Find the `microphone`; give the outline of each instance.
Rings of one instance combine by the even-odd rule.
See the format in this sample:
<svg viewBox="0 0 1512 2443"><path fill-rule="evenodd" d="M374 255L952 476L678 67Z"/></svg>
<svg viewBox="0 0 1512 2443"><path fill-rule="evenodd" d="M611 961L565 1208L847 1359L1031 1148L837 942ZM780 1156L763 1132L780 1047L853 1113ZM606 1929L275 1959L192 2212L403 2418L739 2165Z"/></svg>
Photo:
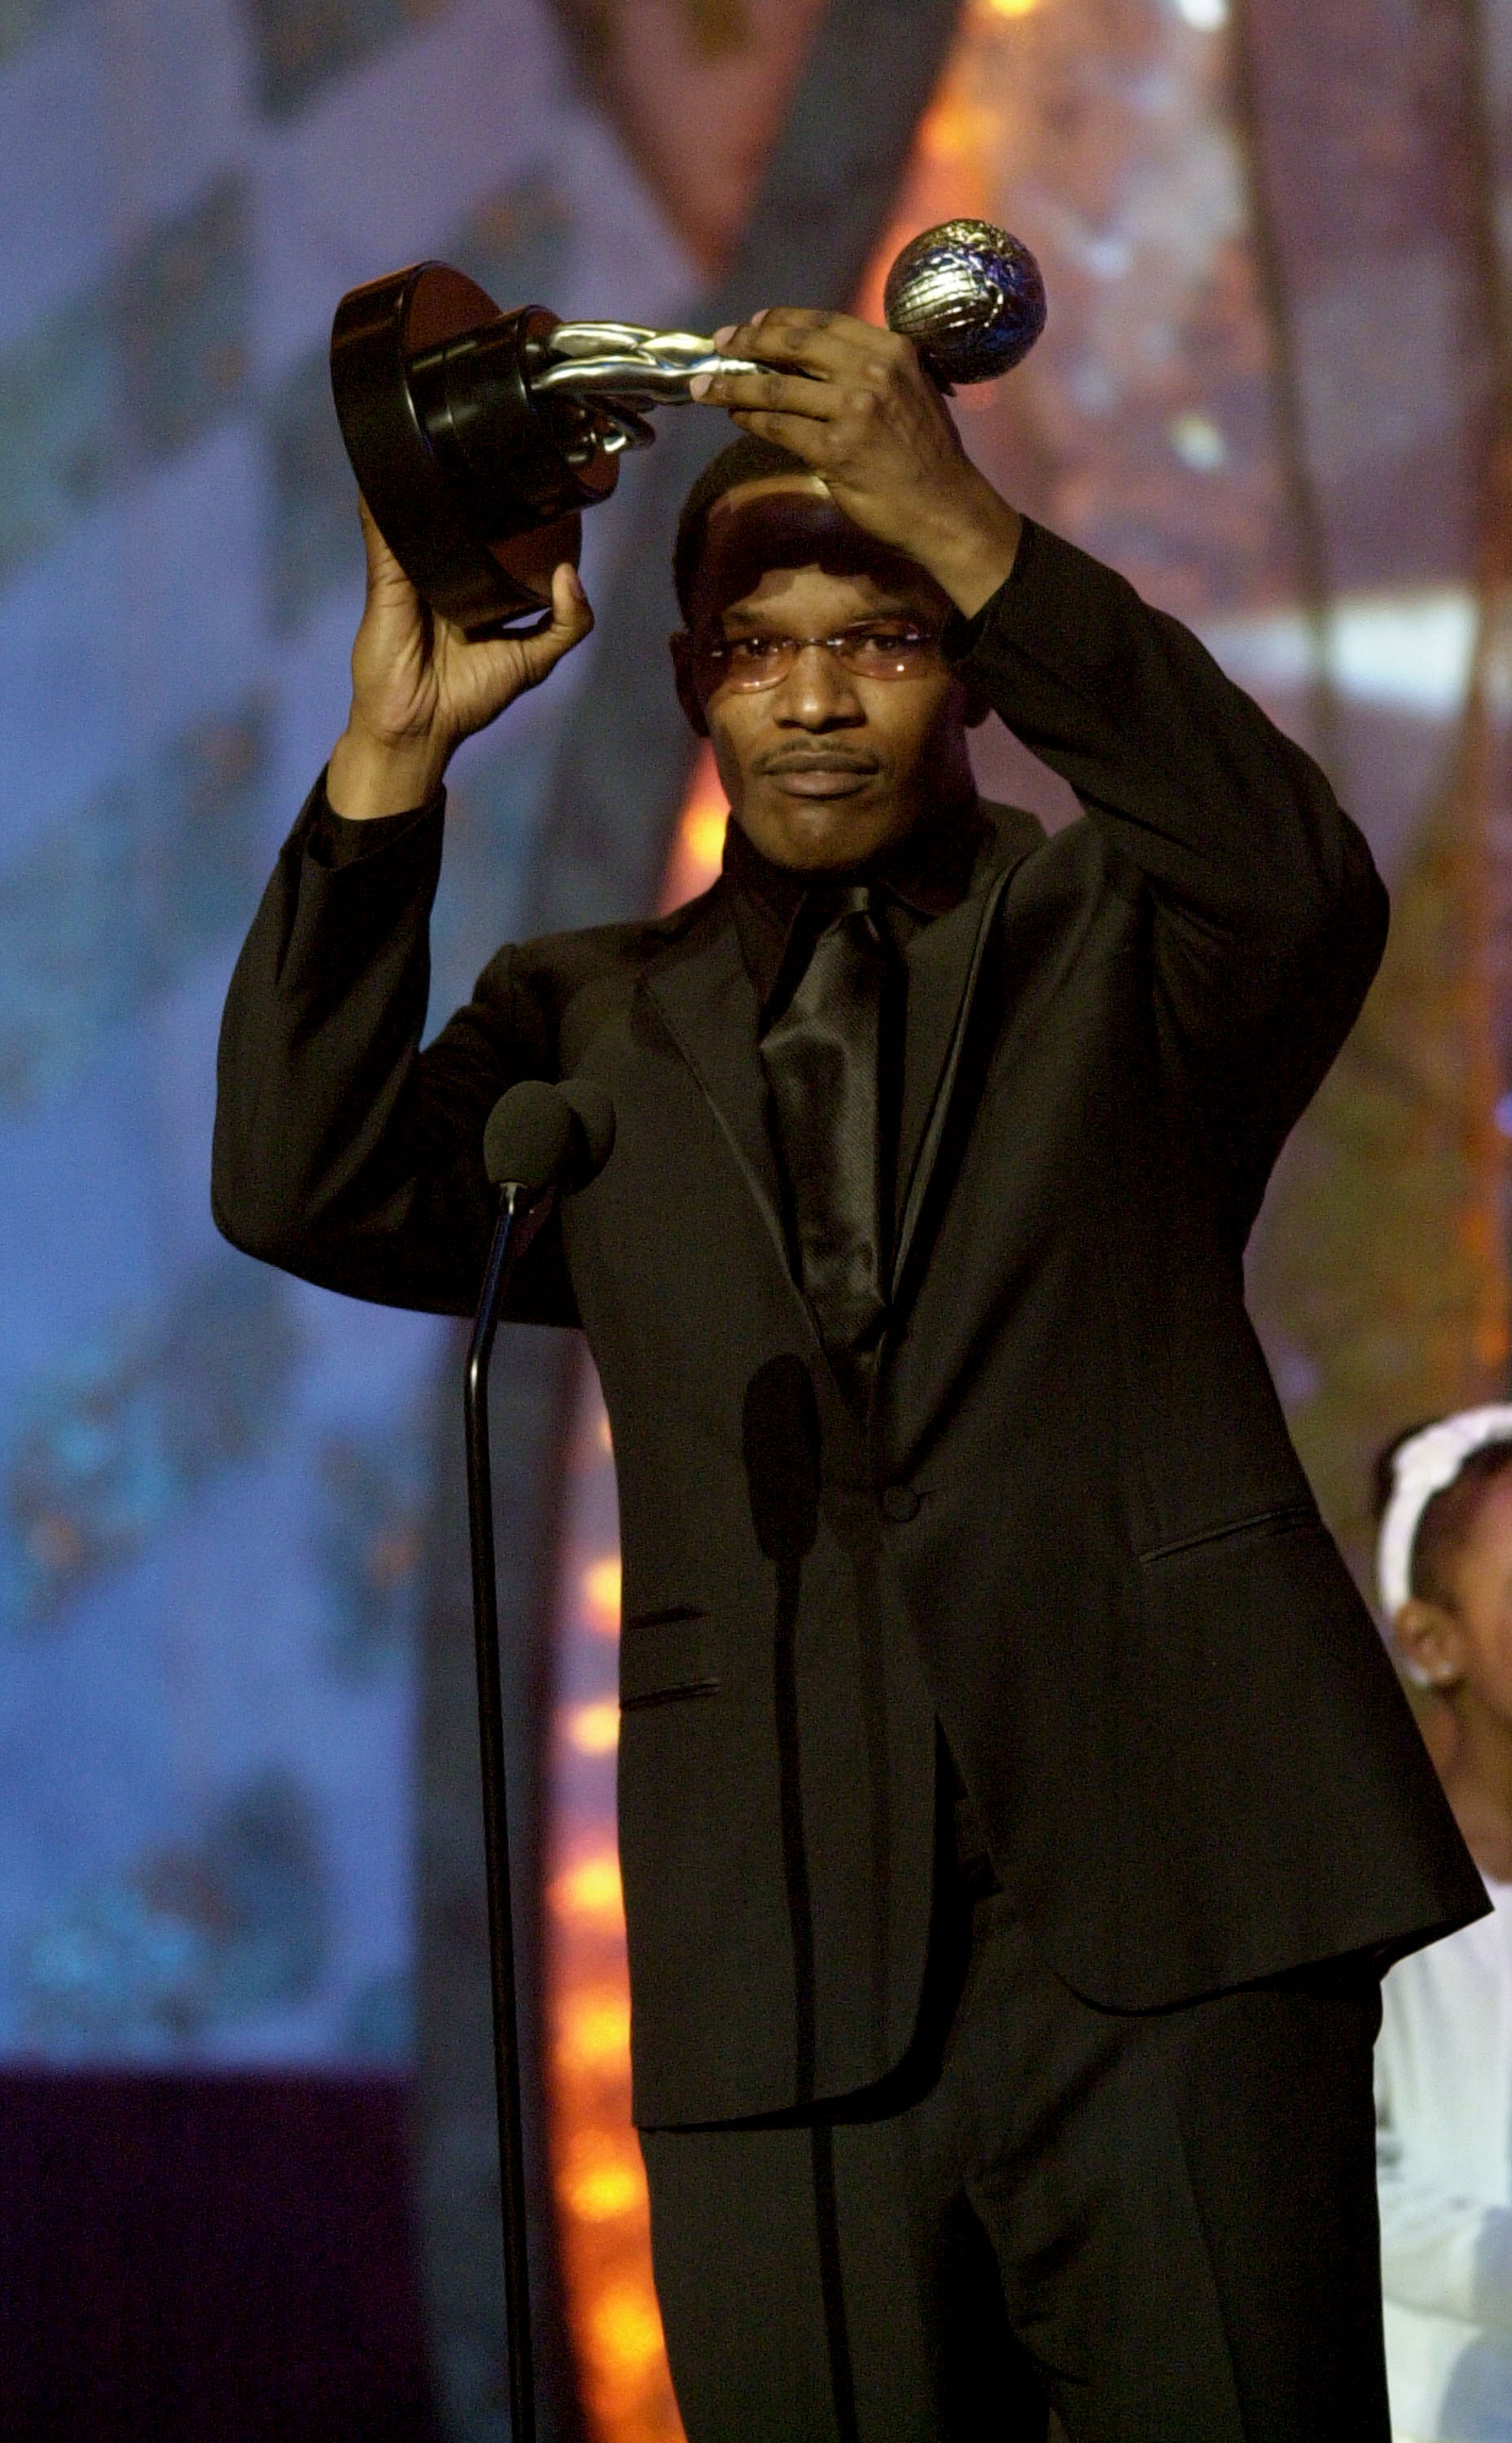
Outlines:
<svg viewBox="0 0 1512 2443"><path fill-rule="evenodd" d="M483 1165L490 1183L523 1204L534 1203L554 1186L570 1195L590 1184L606 1165L614 1144L615 1117L611 1097L593 1078L574 1076L556 1086L538 1079L520 1080L499 1098L490 1114L483 1136Z"/></svg>
<svg viewBox="0 0 1512 2443"><path fill-rule="evenodd" d="M521 1079L497 1100L483 1132L483 1168L501 1199L466 1359L465 1414L475 1655L478 1681L483 1834L489 1924L496 2102L499 2129L510 2424L512 2443L535 2443L536 2425L517 2001L489 1427L488 1368L505 1290L517 1261L553 1209L556 1196L575 1193L600 1173L613 1148L616 1116L610 1096L594 1079L576 1075L555 1085L540 1079Z"/></svg>

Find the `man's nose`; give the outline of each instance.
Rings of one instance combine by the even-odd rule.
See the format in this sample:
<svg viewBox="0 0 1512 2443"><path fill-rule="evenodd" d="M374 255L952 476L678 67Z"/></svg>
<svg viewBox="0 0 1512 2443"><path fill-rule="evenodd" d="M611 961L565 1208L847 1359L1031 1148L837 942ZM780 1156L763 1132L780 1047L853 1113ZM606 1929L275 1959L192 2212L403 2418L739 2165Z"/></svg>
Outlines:
<svg viewBox="0 0 1512 2443"><path fill-rule="evenodd" d="M814 640L799 648L792 669L780 685L777 719L809 728L851 725L865 720L851 675L828 646Z"/></svg>

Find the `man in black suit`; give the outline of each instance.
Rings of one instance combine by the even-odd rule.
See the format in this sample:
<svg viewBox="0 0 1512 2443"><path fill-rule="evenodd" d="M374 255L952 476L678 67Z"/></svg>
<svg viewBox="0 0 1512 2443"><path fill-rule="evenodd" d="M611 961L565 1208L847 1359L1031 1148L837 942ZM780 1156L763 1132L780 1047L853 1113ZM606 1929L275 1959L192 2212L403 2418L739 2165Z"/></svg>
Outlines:
<svg viewBox="0 0 1512 2443"><path fill-rule="evenodd" d="M1381 952L1386 903L1365 847L1315 766L1227 681L1193 639L1103 567L1015 515L971 465L908 344L840 315L759 317L728 342L770 368L713 387L750 437L694 487L679 537L678 688L695 726L711 734L733 813L721 880L676 915L506 948L432 1046L418 1054L447 755L587 633L591 615L565 567L542 634L477 647L428 622L373 529L350 724L282 855L233 981L223 1038L214 1209L241 1246L350 1294L462 1313L473 1304L493 1218L480 1145L493 1100L519 1076L592 1074L614 1097L616 1152L526 1260L515 1312L587 1331L612 1423L623 1531L621 1840L631 1963L635 2092L670 2361L692 2443L868 2443L1045 2434L1048 2401L1078 2443L1386 2443L1372 2156L1371 2062L1380 1965L1485 1906L1370 1619L1318 1516L1242 1304L1242 1249L1277 1152L1346 1035ZM1076 787L1087 817L1048 842L1030 817L976 803L964 731L988 705Z"/></svg>

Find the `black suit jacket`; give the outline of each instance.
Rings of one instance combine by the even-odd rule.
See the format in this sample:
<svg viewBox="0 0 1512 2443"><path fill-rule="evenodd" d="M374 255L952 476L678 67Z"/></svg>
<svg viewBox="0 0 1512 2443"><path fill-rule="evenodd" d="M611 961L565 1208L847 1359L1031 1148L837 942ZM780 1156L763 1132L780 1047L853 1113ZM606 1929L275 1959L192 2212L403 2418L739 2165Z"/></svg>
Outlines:
<svg viewBox="0 0 1512 2443"><path fill-rule="evenodd" d="M1410 1948L1485 1905L1373 1623L1317 1513L1243 1304L1241 1251L1276 1154L1346 1035L1381 952L1387 904L1365 846L1312 762L1228 682L1193 637L1087 556L1032 527L1011 579L955 643L969 680L1079 792L1088 817L1047 842L1030 817L999 811L966 900L911 945L893 1310L865 1428L837 1390L790 1263L756 1048L756 1006L721 884L670 918L561 936L500 952L465 1010L418 1056L439 817L337 872L319 864L297 826L245 947L225 1017L214 1195L220 1227L250 1252L351 1294L460 1313L474 1302L493 1215L479 1156L485 1114L514 1078L590 1073L613 1095L619 1130L610 1164L532 1251L515 1311L587 1331L613 1425L623 1538L621 1836L631 1964L636 2113L644 2124L720 2121L859 2090L896 2066L916 2023L930 1907L935 1720L942 1724L998 1866L1055 1972L1099 2005L1146 2010L1366 1946Z"/></svg>

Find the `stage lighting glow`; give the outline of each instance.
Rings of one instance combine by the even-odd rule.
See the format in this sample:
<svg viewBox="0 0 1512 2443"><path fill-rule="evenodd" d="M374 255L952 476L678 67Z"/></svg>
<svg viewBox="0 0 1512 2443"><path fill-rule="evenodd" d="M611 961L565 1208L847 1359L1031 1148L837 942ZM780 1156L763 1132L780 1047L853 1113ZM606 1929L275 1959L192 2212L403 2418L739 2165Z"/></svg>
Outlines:
<svg viewBox="0 0 1512 2443"><path fill-rule="evenodd" d="M1342 698L1422 717L1448 720L1461 709L1470 679L1477 632L1476 603L1466 588L1427 587L1339 597L1332 605L1322 639L1330 680ZM1204 623L1203 639L1229 673L1246 688L1284 690L1304 689L1316 670L1320 640L1301 611L1284 610Z"/></svg>
<svg viewBox="0 0 1512 2443"><path fill-rule="evenodd" d="M660 2357L663 2347L662 2328L653 2292L625 2282L605 2292L596 2305L592 2324L593 2341L611 2372L637 2377Z"/></svg>
<svg viewBox="0 0 1512 2443"><path fill-rule="evenodd" d="M705 743L700 749L686 793L668 864L661 903L664 911L682 905L708 888L720 873L728 812L727 800L717 772L712 748Z"/></svg>
<svg viewBox="0 0 1512 2443"><path fill-rule="evenodd" d="M1229 449L1222 432L1211 417L1197 411L1188 411L1174 418L1169 428L1169 437L1176 454L1186 466L1198 472L1214 472L1228 464Z"/></svg>
<svg viewBox="0 0 1512 2443"><path fill-rule="evenodd" d="M923 162L958 173L967 172L978 164L996 128L993 115L970 99L965 92L945 91L933 102L921 124L918 147ZM983 191L973 178L967 181L974 199L969 209L963 205L947 217L985 217L985 204L979 211L975 197ZM916 234L917 206L909 211L907 235ZM884 282L891 256L881 266Z"/></svg>
<svg viewBox="0 0 1512 2443"><path fill-rule="evenodd" d="M596 1558L583 1570L581 1582L582 1603L590 1626L601 1635L616 1638L619 1632L622 1597L622 1566L618 1553L609 1553Z"/></svg>
<svg viewBox="0 0 1512 2443"><path fill-rule="evenodd" d="M557 2189L575 2213L594 2223L611 2220L646 2202L646 2183L638 2145L629 2128L616 2134L587 2127L574 2134L558 2175Z"/></svg>
<svg viewBox="0 0 1512 2443"><path fill-rule="evenodd" d="M568 1709L562 1718L563 1731L570 1744L581 1754L588 1755L612 1754L617 1748L619 1717L617 1702L606 1699Z"/></svg>
<svg viewBox="0 0 1512 2443"><path fill-rule="evenodd" d="M570 2071L618 2069L628 2055L629 2013L628 1995L620 1983L608 1983L598 1986L585 1986L574 1993L570 2009L563 2014L556 2039L556 2055L563 2068Z"/></svg>
<svg viewBox="0 0 1512 2443"><path fill-rule="evenodd" d="M562 1919L587 1920L598 1925L623 1930L623 1895L617 1855L611 1850L586 1857L553 1881L549 1894L554 1913Z"/></svg>

